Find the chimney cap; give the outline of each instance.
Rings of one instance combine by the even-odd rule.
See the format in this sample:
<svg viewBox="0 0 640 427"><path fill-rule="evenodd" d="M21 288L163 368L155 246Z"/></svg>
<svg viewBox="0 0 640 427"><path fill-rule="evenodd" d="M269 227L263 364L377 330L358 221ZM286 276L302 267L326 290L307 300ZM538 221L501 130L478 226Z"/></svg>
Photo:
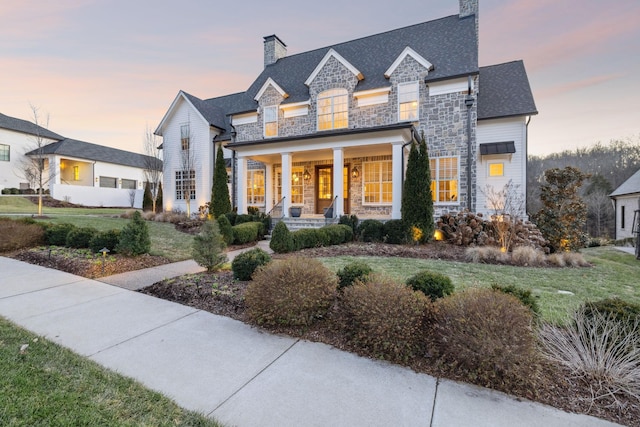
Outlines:
<svg viewBox="0 0 640 427"><path fill-rule="evenodd" d="M275 39L276 40L282 45L285 47L286 47L286 45L277 35L273 34L272 35L266 36L263 37L265 43Z"/></svg>

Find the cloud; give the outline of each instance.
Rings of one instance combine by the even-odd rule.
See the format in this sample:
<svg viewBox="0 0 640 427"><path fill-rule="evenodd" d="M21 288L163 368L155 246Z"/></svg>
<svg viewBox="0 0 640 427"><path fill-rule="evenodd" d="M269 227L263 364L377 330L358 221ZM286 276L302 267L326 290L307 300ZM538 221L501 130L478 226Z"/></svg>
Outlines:
<svg viewBox="0 0 640 427"><path fill-rule="evenodd" d="M540 100L572 92L574 92L589 88L611 81L617 80L625 76L625 73L612 73L610 74L599 75L576 81L559 84L541 89L536 91L536 99Z"/></svg>

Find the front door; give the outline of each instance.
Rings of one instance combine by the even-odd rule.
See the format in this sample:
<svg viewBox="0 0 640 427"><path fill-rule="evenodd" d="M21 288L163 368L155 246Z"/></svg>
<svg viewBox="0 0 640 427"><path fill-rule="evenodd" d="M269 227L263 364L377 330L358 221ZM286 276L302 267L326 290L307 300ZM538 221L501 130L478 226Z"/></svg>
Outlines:
<svg viewBox="0 0 640 427"><path fill-rule="evenodd" d="M324 209L330 207L333 201L333 165L322 165L316 167L316 186L315 190L316 196L316 214L324 214ZM344 192L344 213L348 214L350 210L349 207L349 167L345 165L343 174Z"/></svg>

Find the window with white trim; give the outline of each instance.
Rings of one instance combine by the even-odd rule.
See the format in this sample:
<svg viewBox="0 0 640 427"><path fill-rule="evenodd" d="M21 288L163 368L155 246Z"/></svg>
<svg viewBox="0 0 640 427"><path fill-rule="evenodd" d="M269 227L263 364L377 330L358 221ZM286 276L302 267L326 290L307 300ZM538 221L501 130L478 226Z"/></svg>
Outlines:
<svg viewBox="0 0 640 427"><path fill-rule="evenodd" d="M419 85L417 81L416 82L402 83L398 83L398 121L418 121L418 115Z"/></svg>
<svg viewBox="0 0 640 427"><path fill-rule="evenodd" d="M180 129L181 135L181 149L184 151L189 150L190 146L190 125L188 124L184 124L186 125L181 125Z"/></svg>
<svg viewBox="0 0 640 427"><path fill-rule="evenodd" d="M264 169L256 169L252 170L247 170L247 205L257 206L255 205L264 206L265 204L265 173Z"/></svg>
<svg viewBox="0 0 640 427"><path fill-rule="evenodd" d="M458 203L459 193L459 174L458 157L440 157L440 158L430 158L430 170L432 179L431 184L432 198L435 203Z"/></svg>
<svg viewBox="0 0 640 427"><path fill-rule="evenodd" d="M99 178L99 186L105 188L117 188L117 178L113 177L109 177L101 176Z"/></svg>
<svg viewBox="0 0 640 427"><path fill-rule="evenodd" d="M348 91L345 89L332 89L320 93L317 98L317 126L318 130L324 130L346 128L348 127Z"/></svg>
<svg viewBox="0 0 640 427"><path fill-rule="evenodd" d="M124 179L122 179L121 189L135 189L137 188L137 184L136 180Z"/></svg>
<svg viewBox="0 0 640 427"><path fill-rule="evenodd" d="M10 161L10 145L4 144L0 144L0 161Z"/></svg>
<svg viewBox="0 0 640 427"><path fill-rule="evenodd" d="M191 200L196 200L195 177L195 170L186 170L180 171L176 171L175 178L176 200L186 200L187 198Z"/></svg>
<svg viewBox="0 0 640 427"><path fill-rule="evenodd" d="M383 160L385 161L367 162L363 163L363 205L388 205L392 203L393 196L392 189L392 160Z"/></svg>
<svg viewBox="0 0 640 427"><path fill-rule="evenodd" d="M278 136L278 106L270 106L268 107L264 107L263 113L264 129L264 137L274 137Z"/></svg>
<svg viewBox="0 0 640 427"><path fill-rule="evenodd" d="M295 166L290 170L292 171L291 178L291 204L304 204L304 167L300 166ZM282 172L280 167L276 171L276 202L282 198Z"/></svg>
<svg viewBox="0 0 640 427"><path fill-rule="evenodd" d="M488 176L491 177L500 177L504 176L504 162L489 162L488 165Z"/></svg>

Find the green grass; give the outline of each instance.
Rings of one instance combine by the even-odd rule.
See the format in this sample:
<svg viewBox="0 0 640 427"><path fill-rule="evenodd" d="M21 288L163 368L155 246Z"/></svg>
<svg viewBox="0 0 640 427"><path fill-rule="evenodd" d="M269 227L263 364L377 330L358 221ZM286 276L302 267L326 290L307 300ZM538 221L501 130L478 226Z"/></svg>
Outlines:
<svg viewBox="0 0 640 427"><path fill-rule="evenodd" d="M419 259L384 257L346 257L322 258L323 263L335 272L353 259L361 259L368 263L375 272L382 272L398 280L403 281L424 268L449 276L458 291L470 287L489 287L493 284L514 285L532 290L532 294L538 299L543 318L553 322L563 322L568 314L584 302L613 297L618 297L631 302L640 303L640 261L633 256L616 250L611 247L585 248L582 253L587 261L595 266L588 268L531 268L484 264L478 264ZM568 291L574 295L558 293L558 291Z"/></svg>
<svg viewBox="0 0 640 427"><path fill-rule="evenodd" d="M110 371L87 359L18 327L0 317L0 393L2 403L0 407L0 426L25 426L48 425L58 426L77 425L131 426L137 425L158 426L220 426L222 425L197 413L185 410L163 395L149 390L133 380ZM30 344L24 354L19 353L22 344Z"/></svg>
<svg viewBox="0 0 640 427"><path fill-rule="evenodd" d="M37 204L35 204L23 196L7 196L5 195L0 198L0 214L29 214L33 215L37 214ZM126 211L126 209L120 208L61 208L43 207L43 215L119 215Z"/></svg>

